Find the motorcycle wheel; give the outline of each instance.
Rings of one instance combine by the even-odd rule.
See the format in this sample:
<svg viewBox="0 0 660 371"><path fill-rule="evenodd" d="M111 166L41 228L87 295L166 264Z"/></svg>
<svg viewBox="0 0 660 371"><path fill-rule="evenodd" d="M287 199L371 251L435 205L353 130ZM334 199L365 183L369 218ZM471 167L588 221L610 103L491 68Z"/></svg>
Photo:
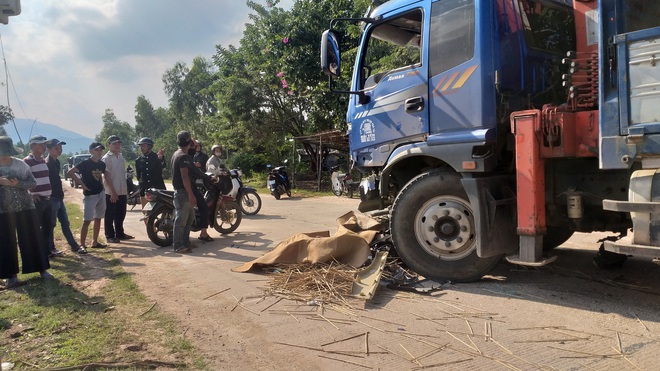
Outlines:
<svg viewBox="0 0 660 371"><path fill-rule="evenodd" d="M278 200L282 197L281 196L278 190L277 190L273 192L272 191L272 195L276 198L274 199Z"/></svg>
<svg viewBox="0 0 660 371"><path fill-rule="evenodd" d="M241 198L240 207L243 214L250 215L256 215L260 210L262 205L260 196L258 195L256 191L249 191L241 194Z"/></svg>
<svg viewBox="0 0 660 371"><path fill-rule="evenodd" d="M347 195L349 198L353 198L353 188L349 185L347 188Z"/></svg>
<svg viewBox="0 0 660 371"><path fill-rule="evenodd" d="M147 220L147 224L146 226L148 238L157 246L164 247L172 245L173 241L174 210L166 206L161 206L152 212Z"/></svg>
<svg viewBox="0 0 660 371"><path fill-rule="evenodd" d="M242 217L242 213L239 204L234 201L230 201L226 202L218 202L216 207L214 229L221 234L227 234L236 230L240 224Z"/></svg>
<svg viewBox="0 0 660 371"><path fill-rule="evenodd" d="M292 194L289 188L288 190L287 188L286 193L288 197L291 197Z"/></svg>

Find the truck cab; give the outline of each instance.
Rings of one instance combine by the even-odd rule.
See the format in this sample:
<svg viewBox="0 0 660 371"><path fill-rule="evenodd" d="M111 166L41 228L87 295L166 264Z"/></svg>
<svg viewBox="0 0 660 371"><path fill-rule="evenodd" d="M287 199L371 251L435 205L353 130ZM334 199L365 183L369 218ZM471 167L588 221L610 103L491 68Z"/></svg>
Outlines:
<svg viewBox="0 0 660 371"><path fill-rule="evenodd" d="M627 203L631 177L641 167L657 168L660 151L653 135L658 132L659 105L654 105L656 81L654 45L660 25L660 4L645 1L595 0L391 0L371 9L364 18L352 20L363 24L349 89L350 99L346 117L353 165L366 176L360 186L361 210L388 209L394 245L405 262L424 276L463 281L478 279L504 256L519 264L548 264L545 254L577 232L608 231L625 235L632 225ZM321 39L321 68L330 78L330 87L342 70L342 34L334 26L341 20L333 20ZM615 203L620 207L603 207L603 198ZM650 203L655 192L642 191ZM628 48L635 40L646 48ZM638 124L634 112L644 113ZM627 85L629 76L633 77L634 86Z"/></svg>

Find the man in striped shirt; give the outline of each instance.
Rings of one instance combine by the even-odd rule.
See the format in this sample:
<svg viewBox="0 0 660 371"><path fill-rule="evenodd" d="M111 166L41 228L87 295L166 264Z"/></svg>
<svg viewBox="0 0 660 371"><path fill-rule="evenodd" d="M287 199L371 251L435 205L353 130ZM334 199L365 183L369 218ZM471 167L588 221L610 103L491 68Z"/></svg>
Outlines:
<svg viewBox="0 0 660 371"><path fill-rule="evenodd" d="M41 243L43 251L51 258L63 253L56 249L51 251L48 245L50 233L53 227L51 222L52 212L50 199L52 191L49 176L49 170L44 158L44 154L46 151L46 145L52 143L45 136L39 135L35 135L30 138L28 143L31 151L30 155L24 158L24 162L28 165L36 181L36 187L30 190L37 213L37 217L41 234Z"/></svg>

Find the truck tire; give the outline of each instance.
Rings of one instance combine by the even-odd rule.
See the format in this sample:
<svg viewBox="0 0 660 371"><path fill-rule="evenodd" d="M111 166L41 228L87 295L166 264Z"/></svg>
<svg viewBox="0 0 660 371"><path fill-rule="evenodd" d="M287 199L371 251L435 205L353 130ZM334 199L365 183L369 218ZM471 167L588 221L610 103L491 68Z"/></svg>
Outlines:
<svg viewBox="0 0 660 371"><path fill-rule="evenodd" d="M415 272L427 278L457 282L469 282L478 280L498 264L502 255L482 259L476 254L475 223L472 209L461 183L459 175L443 170L436 170L431 172L422 174L412 179L397 196L393 205L390 220L390 226L394 245L402 260Z"/></svg>

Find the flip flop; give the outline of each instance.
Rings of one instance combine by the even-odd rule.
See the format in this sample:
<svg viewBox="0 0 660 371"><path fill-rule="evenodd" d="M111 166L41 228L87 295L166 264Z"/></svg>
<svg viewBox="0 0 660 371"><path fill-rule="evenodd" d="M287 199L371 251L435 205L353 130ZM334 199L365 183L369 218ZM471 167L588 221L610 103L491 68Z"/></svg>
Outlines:
<svg viewBox="0 0 660 371"><path fill-rule="evenodd" d="M175 250L175 253L186 254L192 253L192 249L188 247L184 247L186 248L182 248Z"/></svg>
<svg viewBox="0 0 660 371"><path fill-rule="evenodd" d="M198 240L206 241L204 242L211 242L215 240L210 236L203 236L205 237L200 236L199 235Z"/></svg>

